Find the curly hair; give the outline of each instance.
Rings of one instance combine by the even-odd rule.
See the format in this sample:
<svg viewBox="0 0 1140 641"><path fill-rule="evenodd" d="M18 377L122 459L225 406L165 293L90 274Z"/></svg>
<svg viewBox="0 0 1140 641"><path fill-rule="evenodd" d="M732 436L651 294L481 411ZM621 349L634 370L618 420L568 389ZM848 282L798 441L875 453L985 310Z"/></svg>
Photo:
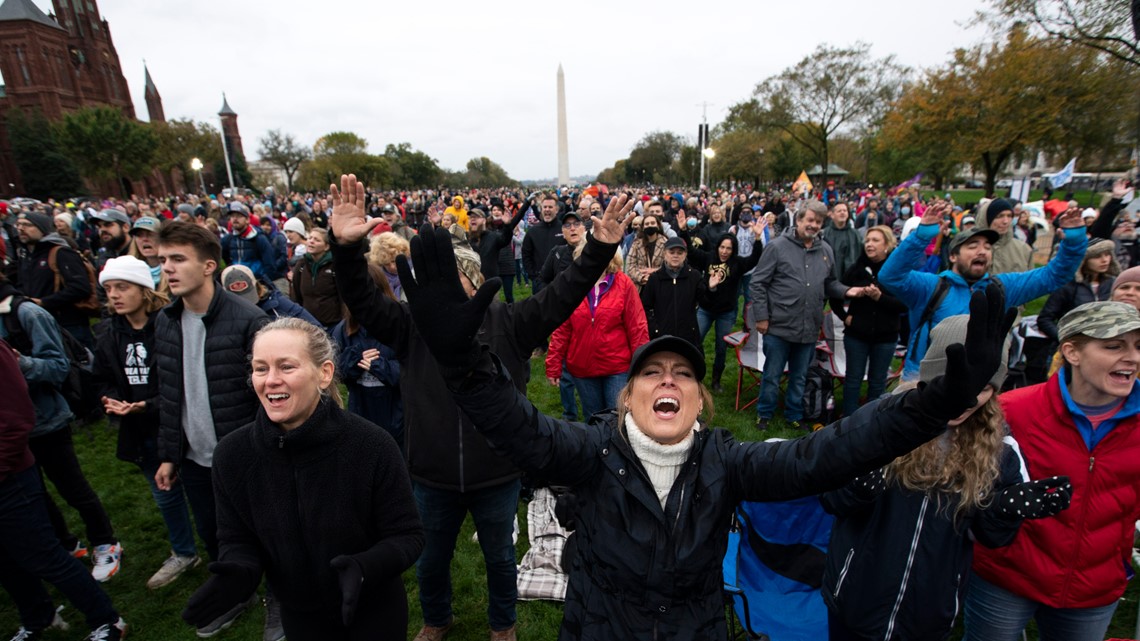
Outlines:
<svg viewBox="0 0 1140 641"><path fill-rule="evenodd" d="M370 263L385 266L393 263L398 255L410 256L410 245L407 240L392 232L384 232L371 238L368 259Z"/></svg>
<svg viewBox="0 0 1140 641"><path fill-rule="evenodd" d="M1000 472L1000 459L1003 448L1003 439L1007 432L1001 408L995 395L959 426L950 428L941 436L896 459L885 468L885 477L888 482L897 480L900 485L910 490L922 492L940 491L958 494L958 503L954 511L955 519L968 515L973 510L986 507L990 503L992 491Z"/></svg>

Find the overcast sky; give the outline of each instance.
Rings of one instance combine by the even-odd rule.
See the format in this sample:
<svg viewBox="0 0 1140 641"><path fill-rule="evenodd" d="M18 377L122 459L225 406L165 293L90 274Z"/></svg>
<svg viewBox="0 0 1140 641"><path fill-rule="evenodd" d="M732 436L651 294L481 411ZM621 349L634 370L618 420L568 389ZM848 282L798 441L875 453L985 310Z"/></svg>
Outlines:
<svg viewBox="0 0 1140 641"><path fill-rule="evenodd" d="M224 91L237 114L247 157L257 158L258 139L276 127L309 146L324 133L345 129L364 137L375 154L388 144L406 141L435 157L444 168L461 169L472 156L488 156L518 179L552 178L557 175L556 72L560 62L566 74L570 175L593 175L624 156L647 131L670 130L694 138L705 100L710 124L721 121L728 106L748 97L757 83L799 61L823 41L838 46L867 40L875 57L894 54L902 64L922 68L943 64L954 47L975 44L985 36L981 27L965 28L982 0L930 3L910 0L774 2L712 0L640 2L579 1L562 5L517 0L373 2L341 0L256 2L237 0L158 1L154 0L99 0L100 10L109 23L139 117L145 119L143 58L162 96L167 117L216 122ZM33 0L47 13L51 0Z"/></svg>

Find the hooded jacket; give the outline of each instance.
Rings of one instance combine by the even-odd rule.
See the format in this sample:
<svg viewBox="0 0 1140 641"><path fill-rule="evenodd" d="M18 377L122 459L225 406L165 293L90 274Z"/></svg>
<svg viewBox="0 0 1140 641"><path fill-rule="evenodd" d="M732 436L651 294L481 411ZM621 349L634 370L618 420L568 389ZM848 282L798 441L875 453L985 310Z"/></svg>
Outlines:
<svg viewBox="0 0 1140 641"><path fill-rule="evenodd" d="M989 273L995 275L1006 273L1016 273L1028 271L1034 269L1033 254L1033 248L1023 241L1016 238L1013 232L1017 222L1015 220L1007 231L992 247L992 261ZM978 209L976 217L976 227L980 229L989 229L987 210L990 203L986 203Z"/></svg>
<svg viewBox="0 0 1140 641"><path fill-rule="evenodd" d="M293 300L302 306L326 327L331 327L341 320L342 316L340 297L337 292L334 264L331 252L326 251L319 259L314 259L312 254L307 254L294 267L291 287Z"/></svg>
<svg viewBox="0 0 1140 641"><path fill-rule="evenodd" d="M35 426L29 436L36 437L59 430L69 423L73 415L59 388L69 375L70 363L65 351L58 323L47 311L25 299L15 310L20 328L24 332L23 345L9 335L7 325L0 321L0 338L10 343L13 348L20 352L18 363L24 378L35 409ZM4 320L11 314L17 291L9 284L2 284L0 288L0 320Z"/></svg>
<svg viewBox="0 0 1140 641"><path fill-rule="evenodd" d="M738 239L734 234L724 233L711 246L693 247L691 255L694 266L703 268L702 276L706 285L705 290L699 301L700 308L713 315L716 315L736 310L738 304L740 283L744 276L758 264L765 248L759 244L754 244L752 253L747 258L738 255ZM718 247L726 239L731 242L732 251L727 261L720 261ZM723 271L722 280L715 289L707 289L708 279L714 271Z"/></svg>
<svg viewBox="0 0 1140 641"><path fill-rule="evenodd" d="M28 248L19 266L19 281L16 285L23 294L31 298L41 299L40 306L53 316L64 326L85 324L89 322L88 313L75 309L74 304L86 300L92 292L84 260L58 233L52 232ZM52 247L60 247L55 259L63 281L60 291L55 292L55 275L50 266L49 257Z"/></svg>
<svg viewBox="0 0 1140 641"><path fill-rule="evenodd" d="M571 487L580 502L576 531L577 553L569 571L569 582L559 640L661 639L726 640L722 572L731 514L739 502L787 500L838 488L859 475L876 468L942 432L945 423L919 412L917 389L883 400L877 412L863 412L858 423L850 418L798 439L779 442L737 442L729 431L704 427L695 432L688 456L663 506L614 412L598 413L586 424L556 420L538 412L491 354L473 370L447 384L463 412L496 450L529 472L550 482Z"/></svg>
<svg viewBox="0 0 1140 641"><path fill-rule="evenodd" d="M271 232L266 236L274 251L274 259L272 269L275 278L283 278L288 270L288 243L283 233L279 229L278 221L270 214L261 220L268 220L271 225Z"/></svg>
<svg viewBox="0 0 1140 641"><path fill-rule="evenodd" d="M270 320L259 308L216 285L214 294L202 320L206 330L204 363L210 399L210 408L218 440L250 421L260 405L249 383L249 357L254 334ZM183 395L182 333L181 320L185 302L179 298L158 312L155 322L157 361L159 371L160 411L159 457L163 461L180 465L185 454L187 441L181 422Z"/></svg>
<svg viewBox="0 0 1140 641"><path fill-rule="evenodd" d="M384 296L368 274L364 243L343 244L332 242L337 288L354 318L375 339L394 348L400 367L400 388L406 392L403 399L405 444L409 471L414 481L437 489L466 492L502 485L521 476L511 462L492 452L485 439L475 431L469 418L459 409L445 385L438 364L418 332L407 305ZM477 337L505 362L520 392L524 390L530 371L529 356L574 310L605 269L617 246L600 243L591 234L581 257L538 294L508 305L496 299L489 307Z"/></svg>
<svg viewBox="0 0 1140 641"><path fill-rule="evenodd" d="M223 261L228 265L240 264L249 268L253 273L255 277L264 277L274 280L279 276L276 271L277 260L273 246L266 236L259 231L255 225L248 224L247 229L242 234L232 233L223 236L221 240Z"/></svg>
<svg viewBox="0 0 1140 641"><path fill-rule="evenodd" d="M461 205L457 208L453 205L446 208L444 214L450 214L455 216L458 225L466 231L469 229L468 212L464 199L460 196L455 196L452 200L458 200Z"/></svg>
<svg viewBox="0 0 1140 641"><path fill-rule="evenodd" d="M157 440L159 429L159 389L155 342L155 317L151 316L142 329L134 329L123 315L115 315L104 321L107 328L96 340L93 377L100 385L99 396L132 403L142 401L146 403L144 411L119 417L119 425L116 456L121 460L141 464L143 455L143 442Z"/></svg>
<svg viewBox="0 0 1140 641"><path fill-rule="evenodd" d="M765 248L750 281L753 316L756 321L769 320L768 333L789 342L814 344L818 339L823 320L823 308L827 297L843 298L847 288L834 279L832 267L834 260L831 247L817 238L809 248L798 238L795 227L791 226L781 235L769 243Z"/></svg>
<svg viewBox="0 0 1140 641"><path fill-rule="evenodd" d="M907 306L911 333L903 373L904 380L917 380L920 362L928 347L929 330L946 317L968 313L970 296L975 291L983 291L992 279L999 279L1004 287L1006 307L1017 307L1058 289L1072 279L1083 258L1088 243L1084 228L1067 229L1060 250L1047 265L1027 272L993 275L988 273L974 283L968 283L963 277L952 270L946 270L937 275L918 270L926 258L924 250L934 236L939 233L939 225L921 225L890 254L879 273L880 282ZM920 326L922 315L941 278L946 278L950 285L949 289L926 326Z"/></svg>
<svg viewBox="0 0 1140 641"><path fill-rule="evenodd" d="M849 219L846 225L842 228L836 228L829 219L819 235L832 249L835 261L833 268L833 278L842 281L842 277L863 253L863 241L859 234L854 227L853 221Z"/></svg>
<svg viewBox="0 0 1140 641"><path fill-rule="evenodd" d="M973 569L981 578L1017 595L1053 608L1094 608L1114 603L1121 597L1133 573L1131 559L1135 521L1140 517L1140 391L1135 387L1111 422L1113 426L1091 450L1082 432L1089 429L1088 419L1074 410L1062 377L1067 375L1067 367L1044 383L1011 391L999 397L1013 436L1018 441L1032 480L1067 474L1074 488L1070 507L1052 518L1024 522L1020 533L1009 547L994 551L976 546ZM1103 422L1097 432L1109 427Z"/></svg>

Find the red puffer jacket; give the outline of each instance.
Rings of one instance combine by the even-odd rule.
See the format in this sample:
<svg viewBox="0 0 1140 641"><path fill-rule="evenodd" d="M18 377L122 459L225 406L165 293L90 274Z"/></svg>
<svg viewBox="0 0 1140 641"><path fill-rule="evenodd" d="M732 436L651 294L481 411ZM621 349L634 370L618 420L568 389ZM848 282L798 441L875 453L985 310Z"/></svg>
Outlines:
<svg viewBox="0 0 1140 641"><path fill-rule="evenodd" d="M595 308L591 308L590 300L600 290L597 285L578 306L567 320L553 333L545 363L548 378L560 378L563 359L572 376L584 378L607 376L627 372L634 350L649 340L646 316L636 288L628 276L618 271L607 289L604 284L600 286L603 292Z"/></svg>
<svg viewBox="0 0 1140 641"><path fill-rule="evenodd" d="M1019 534L1010 546L993 550L976 544L973 571L984 579L1017 595L1057 608L1084 608L1104 606L1117 600L1123 593L1132 568L1130 563L1134 523L1140 515L1140 417L1134 408L1140 395L1135 390L1117 416L1126 415L1090 452L1059 390L1059 373L1045 383L1002 394L1000 400L1007 422L1020 446L1032 480L1068 474L1074 487L1071 507L1052 518L1024 521Z"/></svg>

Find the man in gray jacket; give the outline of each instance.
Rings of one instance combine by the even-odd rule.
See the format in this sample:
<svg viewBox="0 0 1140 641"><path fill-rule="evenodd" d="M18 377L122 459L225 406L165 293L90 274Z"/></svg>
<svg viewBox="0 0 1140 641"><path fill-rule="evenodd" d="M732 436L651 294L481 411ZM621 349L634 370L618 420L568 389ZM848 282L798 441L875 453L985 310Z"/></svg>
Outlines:
<svg viewBox="0 0 1140 641"><path fill-rule="evenodd" d="M847 298L861 295L861 288L847 288L836 280L833 273L834 256L831 247L816 237L827 215L827 207L818 200L807 201L803 211L796 215L794 226L768 244L752 276L750 287L753 315L757 331L762 335L765 360L757 408L758 414L757 429L765 430L776 409L780 379L787 367L788 377L784 417L794 428L803 417L803 399L806 377L822 324L824 304L828 297Z"/></svg>

